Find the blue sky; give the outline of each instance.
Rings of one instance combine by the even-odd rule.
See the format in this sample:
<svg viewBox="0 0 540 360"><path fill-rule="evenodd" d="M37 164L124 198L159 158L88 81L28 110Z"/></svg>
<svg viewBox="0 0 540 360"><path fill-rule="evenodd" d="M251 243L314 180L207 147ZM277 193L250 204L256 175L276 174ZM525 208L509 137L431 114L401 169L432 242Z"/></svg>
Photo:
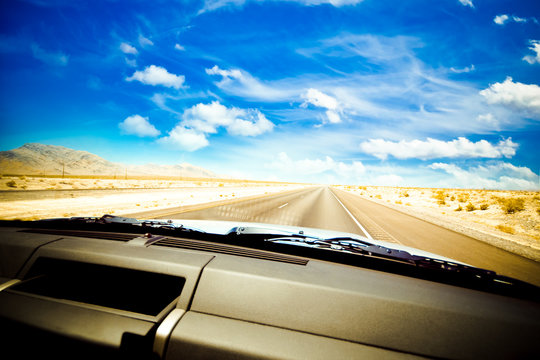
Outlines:
<svg viewBox="0 0 540 360"><path fill-rule="evenodd" d="M10 150L31 141L89 151L112 161L132 164L189 162L221 174L244 178L342 184L513 189L539 189L540 160L540 3L533 1L461 0L419 1L333 0L83 1L61 0L13 0L0 3L0 150Z"/></svg>

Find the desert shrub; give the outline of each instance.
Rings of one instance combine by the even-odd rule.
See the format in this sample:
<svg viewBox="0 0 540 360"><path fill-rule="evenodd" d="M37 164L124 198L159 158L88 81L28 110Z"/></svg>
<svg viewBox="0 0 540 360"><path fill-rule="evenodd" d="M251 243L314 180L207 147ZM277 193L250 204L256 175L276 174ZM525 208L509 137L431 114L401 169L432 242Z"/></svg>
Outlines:
<svg viewBox="0 0 540 360"><path fill-rule="evenodd" d="M402 204L402 201L400 200L394 202L397 204Z"/></svg>
<svg viewBox="0 0 540 360"><path fill-rule="evenodd" d="M513 227L506 225L500 224L499 226L498 224L496 228L503 232L511 234L515 234L515 229Z"/></svg>
<svg viewBox="0 0 540 360"><path fill-rule="evenodd" d="M498 201L501 206L501 207L506 214L512 214L516 212L524 210L525 207L523 198L499 198Z"/></svg>
<svg viewBox="0 0 540 360"><path fill-rule="evenodd" d="M536 209L538 215L540 215L540 207Z"/></svg>
<svg viewBox="0 0 540 360"><path fill-rule="evenodd" d="M447 195L444 191L440 190L433 195L433 199L434 198L440 201L444 201L446 199Z"/></svg>
<svg viewBox="0 0 540 360"><path fill-rule="evenodd" d="M456 198L453 194L450 199L451 201L455 201Z"/></svg>
<svg viewBox="0 0 540 360"><path fill-rule="evenodd" d="M16 182L13 180L11 180L7 182L6 185L6 186L10 187L15 188L17 187Z"/></svg>
<svg viewBox="0 0 540 360"><path fill-rule="evenodd" d="M460 204L455 210L456 211L462 211L463 209Z"/></svg>
<svg viewBox="0 0 540 360"><path fill-rule="evenodd" d="M480 206L480 210L487 210L489 207L489 205L484 203L485 204L481 204Z"/></svg>
<svg viewBox="0 0 540 360"><path fill-rule="evenodd" d="M26 179L26 176L22 175L24 176L19 176L19 179L24 180Z"/></svg>
<svg viewBox="0 0 540 360"><path fill-rule="evenodd" d="M470 202L469 202L466 207L467 211L470 212L476 210L476 207Z"/></svg>
<svg viewBox="0 0 540 360"><path fill-rule="evenodd" d="M444 199L440 200L437 201L440 206L446 205L446 203Z"/></svg>
<svg viewBox="0 0 540 360"><path fill-rule="evenodd" d="M379 195L374 196L378 199L382 199L382 197L383 196Z"/></svg>
<svg viewBox="0 0 540 360"><path fill-rule="evenodd" d="M470 197L469 193L463 193L459 195L457 199L459 201L457 202L463 203L467 202L469 199L469 195Z"/></svg>

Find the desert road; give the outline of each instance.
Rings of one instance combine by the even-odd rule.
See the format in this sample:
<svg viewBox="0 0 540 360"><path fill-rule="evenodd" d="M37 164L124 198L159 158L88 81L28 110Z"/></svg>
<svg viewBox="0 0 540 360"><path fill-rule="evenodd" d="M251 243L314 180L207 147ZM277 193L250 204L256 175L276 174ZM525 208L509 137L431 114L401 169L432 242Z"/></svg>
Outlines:
<svg viewBox="0 0 540 360"><path fill-rule="evenodd" d="M268 223L318 228L347 232L413 247L444 256L482 268L493 270L500 274L523 280L540 286L540 263L506 251L470 237L438 226L376 203L364 199L351 193L326 187L312 187L291 191L221 204L209 204L197 207L168 209L166 213L159 211L132 214L139 218L161 218L238 221Z"/></svg>

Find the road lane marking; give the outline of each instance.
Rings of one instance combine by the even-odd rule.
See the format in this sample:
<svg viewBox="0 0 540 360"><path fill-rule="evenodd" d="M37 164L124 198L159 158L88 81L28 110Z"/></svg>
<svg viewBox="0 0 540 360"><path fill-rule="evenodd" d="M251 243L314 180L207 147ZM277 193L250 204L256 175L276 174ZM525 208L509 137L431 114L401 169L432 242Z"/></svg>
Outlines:
<svg viewBox="0 0 540 360"><path fill-rule="evenodd" d="M288 203L286 203L282 205L277 208L280 209L288 205Z"/></svg>
<svg viewBox="0 0 540 360"><path fill-rule="evenodd" d="M367 231L358 221L347 208L331 190L330 192L339 203L353 220L360 229L365 233L367 238L373 240L375 240L373 238Z"/></svg>

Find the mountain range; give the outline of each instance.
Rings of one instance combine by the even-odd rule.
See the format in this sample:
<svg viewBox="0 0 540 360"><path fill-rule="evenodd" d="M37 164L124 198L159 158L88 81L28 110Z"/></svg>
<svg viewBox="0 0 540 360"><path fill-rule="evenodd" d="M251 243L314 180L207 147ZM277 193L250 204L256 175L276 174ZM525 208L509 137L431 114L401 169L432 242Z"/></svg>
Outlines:
<svg viewBox="0 0 540 360"><path fill-rule="evenodd" d="M203 168L186 163L170 165L149 164L137 165L129 165L111 162L90 152L71 149L62 146L48 145L37 143L28 143L16 149L0 152L0 174L30 175L91 175L122 176L126 174L130 176L169 176L195 178L217 178L217 174Z"/></svg>

